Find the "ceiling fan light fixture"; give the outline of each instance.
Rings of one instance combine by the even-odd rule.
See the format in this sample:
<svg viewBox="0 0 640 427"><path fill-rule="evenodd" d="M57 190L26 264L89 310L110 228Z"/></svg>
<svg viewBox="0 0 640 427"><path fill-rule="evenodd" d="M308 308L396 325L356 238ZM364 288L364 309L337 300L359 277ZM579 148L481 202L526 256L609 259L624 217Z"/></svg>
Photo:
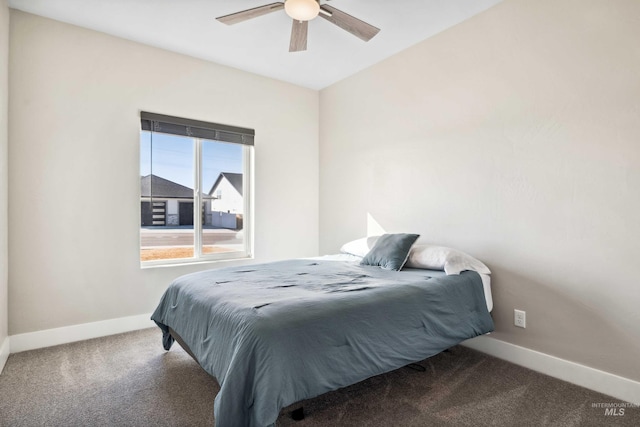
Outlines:
<svg viewBox="0 0 640 427"><path fill-rule="evenodd" d="M286 12L292 19L300 21L308 21L313 19L318 16L320 11L320 7L319 3L315 0L286 0L284 6Z"/></svg>

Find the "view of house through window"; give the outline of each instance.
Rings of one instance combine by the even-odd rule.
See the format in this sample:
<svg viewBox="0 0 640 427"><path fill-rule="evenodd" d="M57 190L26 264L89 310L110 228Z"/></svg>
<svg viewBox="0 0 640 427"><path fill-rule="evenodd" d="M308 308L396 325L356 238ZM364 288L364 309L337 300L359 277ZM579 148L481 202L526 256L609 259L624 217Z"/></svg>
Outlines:
<svg viewBox="0 0 640 427"><path fill-rule="evenodd" d="M251 145L173 134L176 129L168 128L172 133L164 133L161 125L155 127L161 130L145 130L144 122L140 137L141 147L140 163L141 187L141 225L140 236L141 248L140 257L143 262L152 263L169 260L224 259L249 256L248 215L248 177ZM192 133L190 128L185 131L176 133Z"/></svg>

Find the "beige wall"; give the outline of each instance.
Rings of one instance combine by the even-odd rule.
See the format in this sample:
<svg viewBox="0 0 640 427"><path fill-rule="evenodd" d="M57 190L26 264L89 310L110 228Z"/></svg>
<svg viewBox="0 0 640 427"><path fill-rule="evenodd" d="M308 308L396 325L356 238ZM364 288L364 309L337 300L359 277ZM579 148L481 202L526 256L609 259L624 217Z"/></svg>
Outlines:
<svg viewBox="0 0 640 427"><path fill-rule="evenodd" d="M8 69L9 47L9 11L6 0L0 0L0 348L8 334L8 242L8 230L7 226L8 206L8 177L7 166L8 144Z"/></svg>
<svg viewBox="0 0 640 427"><path fill-rule="evenodd" d="M367 215L387 231L420 232L425 240L463 249L487 262L493 272L496 331L493 337L640 381L640 290L637 267L640 256L640 166L640 2L633 0L508 0L480 15L320 92L320 252L335 252L343 242L367 233ZM513 327L513 308L527 310L527 330Z"/></svg>
<svg viewBox="0 0 640 427"><path fill-rule="evenodd" d="M318 93L313 91L17 11L11 11L10 151L9 244L11 257L9 333L15 334L151 312L171 280L179 275L211 267L234 265L227 263L140 270L139 261L139 111L142 110L256 129L255 164L255 253L257 262L318 254Z"/></svg>

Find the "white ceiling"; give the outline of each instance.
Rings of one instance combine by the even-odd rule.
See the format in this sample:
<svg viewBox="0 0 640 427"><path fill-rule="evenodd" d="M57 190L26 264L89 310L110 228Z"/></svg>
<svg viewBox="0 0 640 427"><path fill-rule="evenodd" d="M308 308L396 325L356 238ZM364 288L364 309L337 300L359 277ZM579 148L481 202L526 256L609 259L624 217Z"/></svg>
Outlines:
<svg viewBox="0 0 640 427"><path fill-rule="evenodd" d="M130 40L218 63L314 89L321 89L372 65L431 36L467 19L502 0L333 0L330 5L381 29L380 33L367 43L323 19L317 18L309 23L308 48L306 52L288 53L291 20L283 10L231 26L216 21L215 17L267 4L277 0L8 0L9 6L16 9L99 31Z"/></svg>

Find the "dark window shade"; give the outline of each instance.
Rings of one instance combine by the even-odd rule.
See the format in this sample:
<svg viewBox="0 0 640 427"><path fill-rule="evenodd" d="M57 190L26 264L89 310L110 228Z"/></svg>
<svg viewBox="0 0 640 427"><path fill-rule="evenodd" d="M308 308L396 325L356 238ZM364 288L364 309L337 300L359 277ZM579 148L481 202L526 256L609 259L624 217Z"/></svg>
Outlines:
<svg viewBox="0 0 640 427"><path fill-rule="evenodd" d="M237 127L213 123L194 120L151 113L145 112L141 112L141 126L143 130L204 139L248 145L254 145L254 139L255 131L251 129Z"/></svg>

